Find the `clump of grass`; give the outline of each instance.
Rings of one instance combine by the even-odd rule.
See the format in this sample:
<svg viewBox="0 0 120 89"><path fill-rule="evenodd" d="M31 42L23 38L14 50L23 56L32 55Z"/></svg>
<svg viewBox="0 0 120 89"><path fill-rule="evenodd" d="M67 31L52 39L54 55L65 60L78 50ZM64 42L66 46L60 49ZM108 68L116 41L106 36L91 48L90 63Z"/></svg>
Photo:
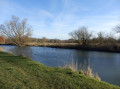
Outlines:
<svg viewBox="0 0 120 89"><path fill-rule="evenodd" d="M98 74L93 72L92 68L90 66L86 66L84 65L79 71L78 64L76 63L72 60L73 61L69 64L65 64L64 68L70 69L75 72L77 72L81 74L85 74L83 75L94 78L100 81L101 81L101 79Z"/></svg>
<svg viewBox="0 0 120 89"><path fill-rule="evenodd" d="M101 81L101 79L98 74L93 72L92 68L89 66L87 66L87 69L83 69L79 71L82 71L85 76L88 76L96 79L100 81Z"/></svg>
<svg viewBox="0 0 120 89"><path fill-rule="evenodd" d="M25 58L27 57L23 54L20 54L22 55L18 55Z"/></svg>
<svg viewBox="0 0 120 89"><path fill-rule="evenodd" d="M65 63L64 68L69 69L70 69L75 72L79 71L78 70L78 64L76 63L74 63L73 59L72 62L70 64L66 64Z"/></svg>
<svg viewBox="0 0 120 89"><path fill-rule="evenodd" d="M101 79L97 73L96 73L94 77L98 80L101 81Z"/></svg>
<svg viewBox="0 0 120 89"><path fill-rule="evenodd" d="M82 70L84 74L85 75L90 77L94 77L94 74L91 67L89 65L86 70Z"/></svg>
<svg viewBox="0 0 120 89"><path fill-rule="evenodd" d="M9 54L13 54L12 51L9 50L8 52Z"/></svg>

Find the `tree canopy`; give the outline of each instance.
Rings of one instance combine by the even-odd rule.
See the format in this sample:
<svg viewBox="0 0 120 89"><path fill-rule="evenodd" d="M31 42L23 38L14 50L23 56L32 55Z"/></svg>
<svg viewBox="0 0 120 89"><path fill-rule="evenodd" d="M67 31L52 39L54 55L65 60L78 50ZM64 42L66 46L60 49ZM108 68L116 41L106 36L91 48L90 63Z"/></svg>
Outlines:
<svg viewBox="0 0 120 89"><path fill-rule="evenodd" d="M27 43L29 41L29 37L33 34L31 34L32 28L28 23L27 25L27 20L26 19L20 20L19 17L13 16L12 16L11 20L7 21L3 24L0 25L0 30L7 38L11 38L13 43L16 45L20 46L24 46L26 42Z"/></svg>

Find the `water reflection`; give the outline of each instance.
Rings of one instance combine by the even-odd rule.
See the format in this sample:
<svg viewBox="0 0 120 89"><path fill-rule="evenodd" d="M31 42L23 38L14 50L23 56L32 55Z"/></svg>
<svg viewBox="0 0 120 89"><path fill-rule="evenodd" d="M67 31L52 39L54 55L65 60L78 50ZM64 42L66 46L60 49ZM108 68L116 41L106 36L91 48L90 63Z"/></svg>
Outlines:
<svg viewBox="0 0 120 89"><path fill-rule="evenodd" d="M90 53L89 52L76 50L74 54L76 54L74 56L74 60L77 64L78 63L79 68L84 68L90 66Z"/></svg>
<svg viewBox="0 0 120 89"><path fill-rule="evenodd" d="M7 51L15 55L22 55L22 54L26 56L28 58L32 59L32 49L29 47L15 47L17 46L11 48Z"/></svg>

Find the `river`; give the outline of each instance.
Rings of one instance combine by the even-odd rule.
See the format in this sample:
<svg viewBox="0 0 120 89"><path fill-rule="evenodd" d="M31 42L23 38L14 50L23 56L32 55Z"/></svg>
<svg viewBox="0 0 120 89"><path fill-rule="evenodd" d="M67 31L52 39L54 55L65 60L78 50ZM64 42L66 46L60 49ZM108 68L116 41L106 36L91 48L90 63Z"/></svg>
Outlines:
<svg viewBox="0 0 120 89"><path fill-rule="evenodd" d="M66 64L72 63L70 62L73 61L78 64L79 68L82 65L90 65L93 70L94 73L98 73L99 77L100 75L101 80L106 82L120 86L120 53L114 53L104 52L90 51L86 51L71 49L62 49L58 48L40 47L19 47L7 45L0 45L0 51L3 51L15 54L15 55L19 55L24 54L25 56L30 58L34 60L35 61L42 63L49 66L55 67L64 66Z"/></svg>

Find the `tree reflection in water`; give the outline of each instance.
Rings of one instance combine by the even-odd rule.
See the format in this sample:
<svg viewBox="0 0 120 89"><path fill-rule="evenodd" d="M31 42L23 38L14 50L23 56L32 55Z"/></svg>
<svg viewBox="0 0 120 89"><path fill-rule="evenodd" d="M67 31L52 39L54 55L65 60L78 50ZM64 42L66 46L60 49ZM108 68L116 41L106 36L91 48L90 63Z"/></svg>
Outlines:
<svg viewBox="0 0 120 89"><path fill-rule="evenodd" d="M18 46L11 48L10 47L9 52L11 52L13 54L18 56L19 55L23 55L28 58L32 59L32 51L31 47L16 47Z"/></svg>

